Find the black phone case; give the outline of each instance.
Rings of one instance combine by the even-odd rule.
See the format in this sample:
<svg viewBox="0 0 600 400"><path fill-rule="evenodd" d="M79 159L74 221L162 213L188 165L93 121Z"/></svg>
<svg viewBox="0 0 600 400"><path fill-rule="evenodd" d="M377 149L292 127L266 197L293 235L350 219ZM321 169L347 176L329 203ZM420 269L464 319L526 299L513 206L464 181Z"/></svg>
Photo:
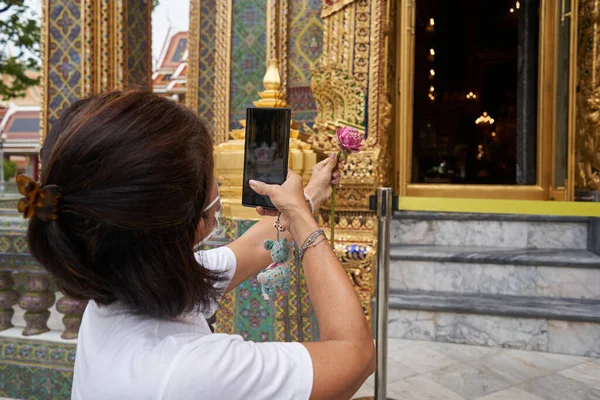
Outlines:
<svg viewBox="0 0 600 400"><path fill-rule="evenodd" d="M249 145L248 140L248 135L245 136L244 157L244 169L242 187L242 206L254 208L260 206L266 209L272 210L276 210L268 196L257 195L246 183L251 179L247 175L246 167L247 163L247 158ZM284 163L284 167L283 176L286 177L287 175L289 159L289 148L291 124L291 109L287 108L259 108L262 110L275 110L279 111L286 110L288 114L289 118L286 119L286 136L283 142L285 144ZM254 195L255 202L254 203L246 201L248 191L251 191ZM250 125L250 109L247 109L246 124L246 130ZM281 184L284 182L264 182L271 184Z"/></svg>

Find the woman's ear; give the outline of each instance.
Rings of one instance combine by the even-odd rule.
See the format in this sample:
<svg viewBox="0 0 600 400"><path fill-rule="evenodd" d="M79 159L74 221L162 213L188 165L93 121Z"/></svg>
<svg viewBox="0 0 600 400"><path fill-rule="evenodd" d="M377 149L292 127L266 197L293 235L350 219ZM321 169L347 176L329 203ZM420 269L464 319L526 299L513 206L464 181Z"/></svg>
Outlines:
<svg viewBox="0 0 600 400"><path fill-rule="evenodd" d="M205 234L206 228L206 219L202 217L201 217L198 224L196 228L196 236L194 245L195 244L196 244L203 240L207 235Z"/></svg>

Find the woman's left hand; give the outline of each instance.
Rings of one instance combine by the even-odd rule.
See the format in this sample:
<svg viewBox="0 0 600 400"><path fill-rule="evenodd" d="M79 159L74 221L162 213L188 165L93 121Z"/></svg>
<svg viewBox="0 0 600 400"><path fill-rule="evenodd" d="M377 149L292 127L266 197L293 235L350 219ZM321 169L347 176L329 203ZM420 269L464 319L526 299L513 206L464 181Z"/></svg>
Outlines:
<svg viewBox="0 0 600 400"><path fill-rule="evenodd" d="M332 185L336 185L340 182L341 176L341 170L343 170L343 162L338 157L336 153L332 153L331 156L316 164L312 169L312 173L311 178L305 189L305 193L311 198L315 207L315 210L320 208L321 204L327 199L329 199L332 193Z"/></svg>

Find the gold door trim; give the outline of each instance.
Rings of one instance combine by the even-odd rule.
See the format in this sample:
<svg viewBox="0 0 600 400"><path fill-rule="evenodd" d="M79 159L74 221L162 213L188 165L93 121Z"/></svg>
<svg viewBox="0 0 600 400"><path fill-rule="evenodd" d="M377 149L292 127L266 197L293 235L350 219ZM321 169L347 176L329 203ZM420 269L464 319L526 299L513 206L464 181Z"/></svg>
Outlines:
<svg viewBox="0 0 600 400"><path fill-rule="evenodd" d="M535 185L530 186L520 185L463 185L441 184L408 184L404 195L412 197L433 197L456 198L467 198L478 199L495 198L517 200L546 200L546 191L543 187Z"/></svg>
<svg viewBox="0 0 600 400"><path fill-rule="evenodd" d="M567 216L594 217L600 216L600 204L588 202L544 201L507 200L487 199L447 198L419 197L401 197L398 201L398 210L405 211L453 212L458 213L514 214L522 215Z"/></svg>
<svg viewBox="0 0 600 400"><path fill-rule="evenodd" d="M575 197L575 151L576 141L575 137L576 129L576 109L578 50L577 45L578 16L579 14L579 0L572 0L571 7L570 55L569 92L569 103L568 148L568 156L567 160L568 164L567 173L566 194L565 199L569 201L573 201Z"/></svg>
<svg viewBox="0 0 600 400"><path fill-rule="evenodd" d="M502 199L545 200L557 195L559 199L565 198L561 191L551 191L553 163L552 156L553 149L554 121L555 68L555 56L556 30L555 26L556 10L556 0L540 0L540 32L538 88L538 133L536 185L514 185L508 186L492 185L411 184L411 174L413 138L413 118L415 25L417 0L399 0L399 9L397 14L398 44L396 51L397 78L396 105L396 117L395 125L397 140L395 171L395 190L401 196L414 196L462 198L497 198Z"/></svg>

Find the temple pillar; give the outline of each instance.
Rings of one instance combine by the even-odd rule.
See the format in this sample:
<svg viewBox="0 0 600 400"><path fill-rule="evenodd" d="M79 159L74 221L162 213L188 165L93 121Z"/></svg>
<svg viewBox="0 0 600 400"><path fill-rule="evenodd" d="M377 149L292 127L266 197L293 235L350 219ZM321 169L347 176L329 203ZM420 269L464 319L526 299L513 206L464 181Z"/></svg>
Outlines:
<svg viewBox="0 0 600 400"><path fill-rule="evenodd" d="M110 90L151 89L151 13L152 5L150 0L44 0L42 4L42 32L41 36L42 62L41 86L43 95L40 134L41 142L65 108L80 98ZM25 316L27 323L24 335L37 334L47 330L48 308L54 301L54 294L48 291L49 277L44 274L29 274L26 292L18 302L27 312ZM76 339L84 303L63 297L58 306L64 317L65 329L63 338ZM9 321L2 321L6 327Z"/></svg>
<svg viewBox="0 0 600 400"><path fill-rule="evenodd" d="M41 79L43 92L41 126L40 133L42 141L49 129L68 105L85 96L110 90L138 88L151 89L151 11L152 5L150 0L44 0L42 7L42 32L41 43L43 66Z"/></svg>

